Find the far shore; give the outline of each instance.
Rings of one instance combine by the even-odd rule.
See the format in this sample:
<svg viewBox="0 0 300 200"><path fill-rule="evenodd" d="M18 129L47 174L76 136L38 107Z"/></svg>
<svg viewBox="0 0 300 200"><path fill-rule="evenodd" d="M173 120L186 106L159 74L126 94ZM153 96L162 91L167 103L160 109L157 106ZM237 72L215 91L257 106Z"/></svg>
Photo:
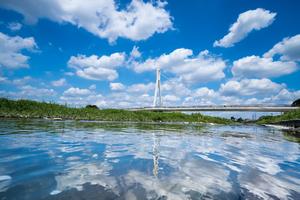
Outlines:
<svg viewBox="0 0 300 200"><path fill-rule="evenodd" d="M230 124L234 123L232 120L218 117L206 116L199 113L190 114L186 114L178 112L173 112L165 113L161 112L143 111L130 111L119 109L100 109L93 107L88 106L84 108L75 108L64 105L53 103L40 102L28 100L13 100L2 98L0 100L0 117L5 118L34 119L42 119L65 120L80 120L103 121L112 121L135 122L166 122L173 123L177 122L184 123L203 123L226 124Z"/></svg>
<svg viewBox="0 0 300 200"><path fill-rule="evenodd" d="M28 100L12 100L4 98L0 98L0 118L15 119L34 119L57 120L80 120L105 123L106 122L131 123L163 124L181 124L183 125L192 124L256 124L270 126L274 126L296 130L300 130L300 109L293 111L287 112L281 115L275 116L264 116L255 121L232 120L218 117L207 116L199 113L187 114L176 112L170 112L166 113L162 112L140 111L129 111L118 109L99 109L95 107L88 106L84 108L75 108L53 103L40 102Z"/></svg>

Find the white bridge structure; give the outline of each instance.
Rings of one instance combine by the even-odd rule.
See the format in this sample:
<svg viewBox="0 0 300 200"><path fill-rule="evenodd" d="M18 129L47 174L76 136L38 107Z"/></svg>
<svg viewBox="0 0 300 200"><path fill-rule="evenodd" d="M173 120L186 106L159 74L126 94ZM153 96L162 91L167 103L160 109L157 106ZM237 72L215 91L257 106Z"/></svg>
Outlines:
<svg viewBox="0 0 300 200"><path fill-rule="evenodd" d="M209 105L205 106L189 106L169 107L170 106L164 107L165 106L159 107L152 107L132 108L128 110L135 111L146 111L167 112L195 112L200 111L204 112L209 111L219 111L242 112L240 111L247 112L285 112L300 109L300 107L292 107L287 105L285 106L274 106L254 105Z"/></svg>
<svg viewBox="0 0 300 200"><path fill-rule="evenodd" d="M156 73L156 81L154 97L153 101L153 105L154 106L150 107L130 108L126 110L135 111L145 111L168 112L195 112L200 111L207 112L216 111L245 112L285 112L300 109L300 107L293 107L289 105L210 105L188 106L163 106L163 104L161 94L161 72L160 68L157 68Z"/></svg>

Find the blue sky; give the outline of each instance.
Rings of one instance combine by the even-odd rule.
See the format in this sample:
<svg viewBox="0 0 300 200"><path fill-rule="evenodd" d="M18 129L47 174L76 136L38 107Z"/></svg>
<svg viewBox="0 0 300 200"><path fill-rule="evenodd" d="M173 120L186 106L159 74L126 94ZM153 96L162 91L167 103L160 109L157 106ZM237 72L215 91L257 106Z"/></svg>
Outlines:
<svg viewBox="0 0 300 200"><path fill-rule="evenodd" d="M77 106L95 104L101 107L131 107L152 105L155 81L155 69L159 67L162 72L162 92L164 105L240 104L288 104L300 96L299 72L300 48L299 1L274 1L226 0L179 1L97 0L87 2L76 0L56 0L50 1L42 0L38 2L31 0L1 0L0 5L0 96L16 99L22 98L55 102Z"/></svg>

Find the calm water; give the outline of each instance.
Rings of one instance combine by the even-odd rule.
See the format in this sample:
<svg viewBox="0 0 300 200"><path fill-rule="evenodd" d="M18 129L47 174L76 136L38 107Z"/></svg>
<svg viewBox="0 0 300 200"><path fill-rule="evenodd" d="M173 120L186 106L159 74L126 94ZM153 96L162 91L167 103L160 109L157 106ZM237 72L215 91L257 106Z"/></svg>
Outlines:
<svg viewBox="0 0 300 200"><path fill-rule="evenodd" d="M173 200L182 199L300 199L300 151L299 138L294 138L279 130L258 126L217 126L209 125L205 126L153 125L134 125L63 121L54 122L37 120L29 121L5 120L1 119L0 124L0 199L130 199L169 199Z"/></svg>

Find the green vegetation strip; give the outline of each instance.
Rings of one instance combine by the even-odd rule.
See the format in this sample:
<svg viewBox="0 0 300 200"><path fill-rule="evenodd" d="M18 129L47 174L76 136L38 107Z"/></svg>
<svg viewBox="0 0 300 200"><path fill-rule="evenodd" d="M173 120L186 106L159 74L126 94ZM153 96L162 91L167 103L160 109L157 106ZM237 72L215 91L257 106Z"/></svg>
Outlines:
<svg viewBox="0 0 300 200"><path fill-rule="evenodd" d="M293 111L292 111L284 113L284 114L276 116L264 116L259 118L257 122L259 124L269 124L278 123L283 121L294 120L300 120L300 109L298 109Z"/></svg>
<svg viewBox="0 0 300 200"><path fill-rule="evenodd" d="M165 113L161 112L141 111L129 111L118 109L106 109L84 108L74 108L58 104L53 103L39 102L28 100L11 100L4 98L0 98L0 117L11 118L56 118L76 120L86 120L109 121L144 122L182 122L209 123L228 124L233 122L231 120L217 117L206 116L198 113L196 114L187 114L176 112Z"/></svg>

